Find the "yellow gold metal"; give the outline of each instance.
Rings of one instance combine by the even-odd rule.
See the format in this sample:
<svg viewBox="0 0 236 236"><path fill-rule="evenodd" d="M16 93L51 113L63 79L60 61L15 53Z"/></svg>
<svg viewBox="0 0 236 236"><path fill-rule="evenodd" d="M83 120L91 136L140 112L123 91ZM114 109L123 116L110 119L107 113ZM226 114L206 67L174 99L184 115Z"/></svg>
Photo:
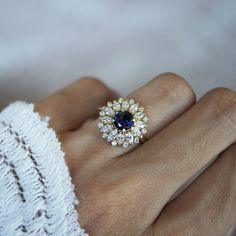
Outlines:
<svg viewBox="0 0 236 236"><path fill-rule="evenodd" d="M140 138L140 144L144 144L146 142L146 138L143 136L141 137Z"/></svg>

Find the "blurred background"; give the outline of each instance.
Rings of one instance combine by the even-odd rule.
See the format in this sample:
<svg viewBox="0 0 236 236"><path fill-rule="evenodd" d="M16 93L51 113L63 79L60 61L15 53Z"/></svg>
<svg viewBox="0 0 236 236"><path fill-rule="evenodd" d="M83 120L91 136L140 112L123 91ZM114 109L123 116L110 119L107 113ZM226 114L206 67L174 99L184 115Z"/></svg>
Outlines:
<svg viewBox="0 0 236 236"><path fill-rule="evenodd" d="M59 0L20 0L0 0L0 100L3 105L16 99L36 100L64 86L83 75L93 75L100 78L123 95L144 83L156 75L165 71L172 71L178 73L186 78L200 96L212 87L225 86L236 90L236 1L230 0L138 0L102 0L96 1L86 0L82 1L78 0L63 1Z"/></svg>

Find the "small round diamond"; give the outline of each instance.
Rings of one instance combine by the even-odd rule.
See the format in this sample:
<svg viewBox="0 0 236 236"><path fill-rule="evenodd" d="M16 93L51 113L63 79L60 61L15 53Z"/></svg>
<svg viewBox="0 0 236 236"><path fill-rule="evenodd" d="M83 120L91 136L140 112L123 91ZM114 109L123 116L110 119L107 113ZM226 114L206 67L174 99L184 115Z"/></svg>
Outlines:
<svg viewBox="0 0 236 236"><path fill-rule="evenodd" d="M141 112L138 112L134 114L134 117L138 119L140 119L145 115Z"/></svg>
<svg viewBox="0 0 236 236"><path fill-rule="evenodd" d="M106 114L104 110L100 111L100 116L105 116Z"/></svg>
<svg viewBox="0 0 236 236"><path fill-rule="evenodd" d="M133 114L138 111L138 105L137 104L133 104L133 106L132 104L129 110L132 114Z"/></svg>
<svg viewBox="0 0 236 236"><path fill-rule="evenodd" d="M111 142L112 146L116 146L117 145L117 141L114 140Z"/></svg>
<svg viewBox="0 0 236 236"><path fill-rule="evenodd" d="M105 125L101 122L100 122L97 124L100 129Z"/></svg>
<svg viewBox="0 0 236 236"><path fill-rule="evenodd" d="M119 134L117 137L117 141L120 146L123 142L124 142L125 138L123 134Z"/></svg>
<svg viewBox="0 0 236 236"><path fill-rule="evenodd" d="M107 105L108 107L112 107L113 106L112 102L108 102Z"/></svg>
<svg viewBox="0 0 236 236"><path fill-rule="evenodd" d="M102 127L101 130L103 133L108 132L111 130L111 126L110 125L106 125Z"/></svg>
<svg viewBox="0 0 236 236"><path fill-rule="evenodd" d="M129 112L125 111L120 111L116 113L114 117L114 124L117 129L122 130L126 130L130 129L133 125L134 123L133 119L133 115Z"/></svg>
<svg viewBox="0 0 236 236"><path fill-rule="evenodd" d="M147 133L147 129L145 128L144 127L141 131L142 134L146 134Z"/></svg>
<svg viewBox="0 0 236 236"><path fill-rule="evenodd" d="M143 120L146 124L148 122L148 118L145 116L143 119Z"/></svg>
<svg viewBox="0 0 236 236"><path fill-rule="evenodd" d="M133 105L135 103L133 99L130 99L129 102L130 105Z"/></svg>
<svg viewBox="0 0 236 236"><path fill-rule="evenodd" d="M143 107L139 107L138 111L142 113L144 112L144 108Z"/></svg>
<svg viewBox="0 0 236 236"><path fill-rule="evenodd" d="M122 102L122 107L125 111L126 110L129 108L129 102L125 100L125 101Z"/></svg>
<svg viewBox="0 0 236 236"><path fill-rule="evenodd" d="M118 132L117 129L113 129L111 132L111 135L115 137L116 136Z"/></svg>
<svg viewBox="0 0 236 236"><path fill-rule="evenodd" d="M130 143L128 144L133 144L134 140L134 138L131 132L127 133L126 137L127 135L127 139L126 140Z"/></svg>
<svg viewBox="0 0 236 236"><path fill-rule="evenodd" d="M112 117L106 116L102 117L99 119L105 124L111 124L113 121Z"/></svg>
<svg viewBox="0 0 236 236"><path fill-rule="evenodd" d="M139 139L140 138L136 137L135 136L134 143L139 143Z"/></svg>
<svg viewBox="0 0 236 236"><path fill-rule="evenodd" d="M129 144L126 140L123 144L123 147L126 148L130 145Z"/></svg>
<svg viewBox="0 0 236 236"><path fill-rule="evenodd" d="M138 127L133 127L132 130L134 135L136 136L140 136L141 134L141 132Z"/></svg>
<svg viewBox="0 0 236 236"><path fill-rule="evenodd" d="M136 127L140 129L145 127L145 126L144 122L140 121L137 121L136 123Z"/></svg>
<svg viewBox="0 0 236 236"><path fill-rule="evenodd" d="M120 104L123 102L123 98L119 98L118 101Z"/></svg>
<svg viewBox="0 0 236 236"><path fill-rule="evenodd" d="M114 137L110 132L107 136L107 141L110 142L113 140Z"/></svg>
<svg viewBox="0 0 236 236"><path fill-rule="evenodd" d="M108 136L108 134L107 133L103 133L102 136L105 140Z"/></svg>
<svg viewBox="0 0 236 236"><path fill-rule="evenodd" d="M106 114L109 116L114 115L115 112L114 111L111 107L107 107L106 110Z"/></svg>
<svg viewBox="0 0 236 236"><path fill-rule="evenodd" d="M116 102L114 102L113 107L113 108L115 111L119 111L121 107L120 103Z"/></svg>

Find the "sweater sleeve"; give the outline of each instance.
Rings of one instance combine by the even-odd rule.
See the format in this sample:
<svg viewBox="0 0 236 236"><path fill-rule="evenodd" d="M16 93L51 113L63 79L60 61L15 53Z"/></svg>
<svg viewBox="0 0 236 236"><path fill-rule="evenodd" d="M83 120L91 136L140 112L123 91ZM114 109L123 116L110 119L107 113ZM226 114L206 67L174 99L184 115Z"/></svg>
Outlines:
<svg viewBox="0 0 236 236"><path fill-rule="evenodd" d="M0 235L9 236L21 236L25 235L40 236L48 235L57 236L84 236L88 235L79 226L77 213L75 209L75 204L78 203L75 196L69 173L64 160L64 155L62 151L58 140L54 131L48 127L48 118L43 118L34 112L34 105L21 102L17 102L12 104L0 113Z"/></svg>

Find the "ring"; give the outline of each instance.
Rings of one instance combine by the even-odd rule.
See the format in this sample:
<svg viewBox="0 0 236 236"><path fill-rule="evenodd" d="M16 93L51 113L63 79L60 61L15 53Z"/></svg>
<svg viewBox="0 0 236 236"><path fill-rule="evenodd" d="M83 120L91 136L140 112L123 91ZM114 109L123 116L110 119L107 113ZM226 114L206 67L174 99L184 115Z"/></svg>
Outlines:
<svg viewBox="0 0 236 236"><path fill-rule="evenodd" d="M144 112L144 108L137 103L132 99L126 99L120 98L112 102L108 102L106 106L99 108L100 112L99 113L100 117L99 118L98 128L102 131L102 137L108 141L113 146L122 146L126 148L131 145L139 143L144 143L145 139L143 135L147 132L147 126L148 118Z"/></svg>

